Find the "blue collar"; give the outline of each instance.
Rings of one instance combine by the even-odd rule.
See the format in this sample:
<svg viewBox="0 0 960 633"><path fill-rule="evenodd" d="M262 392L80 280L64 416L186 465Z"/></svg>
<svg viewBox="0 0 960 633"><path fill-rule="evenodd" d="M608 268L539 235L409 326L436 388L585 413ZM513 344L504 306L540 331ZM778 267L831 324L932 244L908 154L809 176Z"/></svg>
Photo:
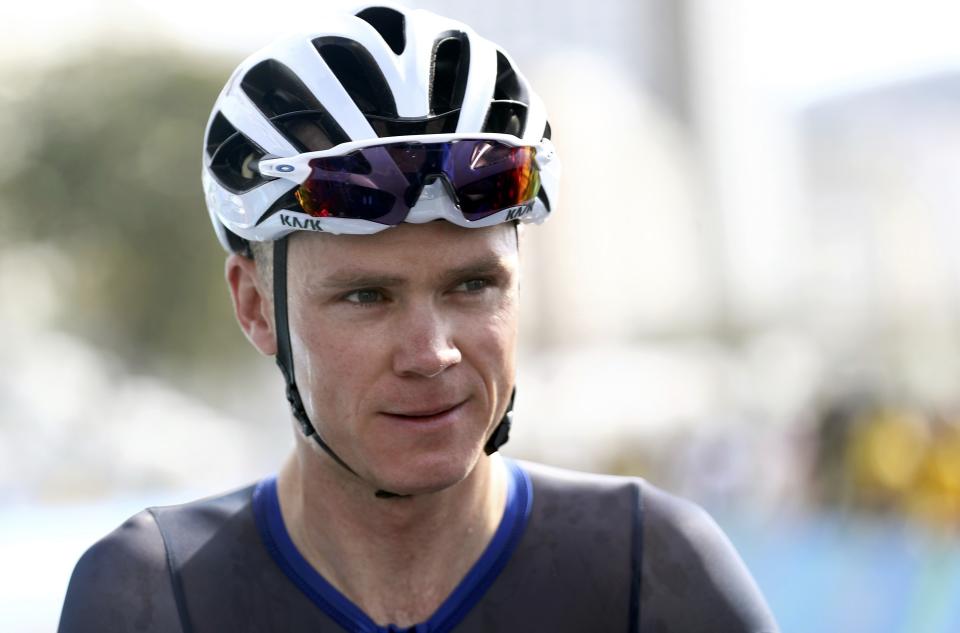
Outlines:
<svg viewBox="0 0 960 633"><path fill-rule="evenodd" d="M253 505L257 526L264 544L272 557L287 576L327 615L350 633L445 633L451 631L480 599L496 578L509 560L525 529L532 504L532 485L526 472L514 462L507 459L508 473L507 497L503 516L493 537L482 554L459 584L427 621L408 628L399 627L395 625L379 626L365 613L331 584L311 566L295 546L284 524L280 509L275 476L267 477L258 483L253 494Z"/></svg>

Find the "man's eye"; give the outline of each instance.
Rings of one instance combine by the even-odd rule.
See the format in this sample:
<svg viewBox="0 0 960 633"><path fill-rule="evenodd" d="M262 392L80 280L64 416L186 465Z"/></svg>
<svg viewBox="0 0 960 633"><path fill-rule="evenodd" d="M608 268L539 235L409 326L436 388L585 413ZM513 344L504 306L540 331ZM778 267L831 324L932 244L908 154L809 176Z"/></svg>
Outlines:
<svg viewBox="0 0 960 633"><path fill-rule="evenodd" d="M477 293L487 288L490 284L489 280L485 279L472 279L460 283L456 288L457 291L469 293Z"/></svg>
<svg viewBox="0 0 960 633"><path fill-rule="evenodd" d="M373 304L381 301L385 298L380 291L372 289L362 289L351 292L343 298L349 302L359 304Z"/></svg>

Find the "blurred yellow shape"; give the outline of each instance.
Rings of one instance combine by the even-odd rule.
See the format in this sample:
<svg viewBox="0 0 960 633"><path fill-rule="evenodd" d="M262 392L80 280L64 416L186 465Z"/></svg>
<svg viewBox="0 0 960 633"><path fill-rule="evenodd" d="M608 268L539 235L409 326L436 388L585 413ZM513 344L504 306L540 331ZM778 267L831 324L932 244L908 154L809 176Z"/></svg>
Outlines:
<svg viewBox="0 0 960 633"><path fill-rule="evenodd" d="M904 411L884 410L868 416L853 428L849 448L848 465L852 470L853 481L863 493L896 496L908 492L915 481L929 445L929 434L926 420L921 416Z"/></svg>
<svg viewBox="0 0 960 633"><path fill-rule="evenodd" d="M960 526L960 428L954 426L942 429L931 442L921 468L913 495L909 500L909 509L926 519L932 520L945 526Z"/></svg>

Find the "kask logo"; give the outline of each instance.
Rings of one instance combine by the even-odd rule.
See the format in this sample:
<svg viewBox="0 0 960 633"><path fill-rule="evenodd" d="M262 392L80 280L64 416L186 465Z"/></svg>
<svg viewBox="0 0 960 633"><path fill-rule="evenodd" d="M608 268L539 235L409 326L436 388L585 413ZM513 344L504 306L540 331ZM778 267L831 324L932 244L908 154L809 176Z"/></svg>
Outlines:
<svg viewBox="0 0 960 633"><path fill-rule="evenodd" d="M507 209L506 220L509 221L521 218L522 217L532 211L532 205L522 205Z"/></svg>
<svg viewBox="0 0 960 633"><path fill-rule="evenodd" d="M323 231L318 220L310 219L302 219L289 215L281 213L280 216L281 225L288 227L299 229L317 231Z"/></svg>

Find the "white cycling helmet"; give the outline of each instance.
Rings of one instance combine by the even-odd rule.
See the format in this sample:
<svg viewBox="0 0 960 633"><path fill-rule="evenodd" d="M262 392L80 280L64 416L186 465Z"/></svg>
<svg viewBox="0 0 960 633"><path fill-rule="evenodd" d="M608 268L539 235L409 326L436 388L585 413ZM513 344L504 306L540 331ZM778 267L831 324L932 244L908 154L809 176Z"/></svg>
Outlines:
<svg viewBox="0 0 960 633"><path fill-rule="evenodd" d="M442 218L466 226L481 226L512 220L542 222L557 205L560 166L549 140L550 130L542 102L504 51L460 22L422 10L412 10L391 4L376 4L347 15L322 16L320 29L278 40L242 62L219 95L206 127L202 177L207 206L220 243L230 252L246 252L249 241L274 241L298 229L344 233L371 233L390 225L374 218L355 219L310 212L303 207L303 180L310 171L309 159L395 141L426 143L432 140L485 139L510 145L535 148L535 198L476 221L448 201L431 205L428 201L439 197L429 183L416 189L418 200L408 200L406 205L419 207L413 215L404 207L401 221L423 222Z"/></svg>

